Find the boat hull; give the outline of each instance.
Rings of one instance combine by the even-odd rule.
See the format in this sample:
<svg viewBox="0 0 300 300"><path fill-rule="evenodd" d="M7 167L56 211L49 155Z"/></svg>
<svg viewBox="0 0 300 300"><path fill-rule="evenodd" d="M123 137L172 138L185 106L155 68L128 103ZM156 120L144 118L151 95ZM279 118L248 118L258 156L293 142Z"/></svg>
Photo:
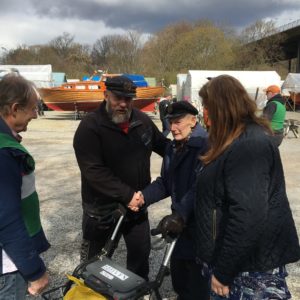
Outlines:
<svg viewBox="0 0 300 300"><path fill-rule="evenodd" d="M72 88L68 89L59 87L60 88L40 88L39 91L42 98L47 107L53 110L60 111L80 111L87 112L95 110L104 99L104 92L101 88L100 90L94 89L89 90L85 89L81 90L73 89ZM146 87L144 88L137 88L137 97L133 101L133 106L145 112L155 112L156 103L159 99L159 97L163 95L164 91L164 87Z"/></svg>
<svg viewBox="0 0 300 300"><path fill-rule="evenodd" d="M103 100L97 101L99 100L95 101L85 101L79 102L81 101L73 102L45 102L46 105L49 109L57 111L81 111L88 112L93 111L98 108L100 104Z"/></svg>
<svg viewBox="0 0 300 300"><path fill-rule="evenodd" d="M49 109L57 111L81 111L88 112L96 110L99 106L102 101L101 99L101 101L97 101L69 102L45 102L45 103ZM145 112L155 112L156 110L156 103L158 102L159 98L154 98L150 99L134 99L133 102L133 106Z"/></svg>

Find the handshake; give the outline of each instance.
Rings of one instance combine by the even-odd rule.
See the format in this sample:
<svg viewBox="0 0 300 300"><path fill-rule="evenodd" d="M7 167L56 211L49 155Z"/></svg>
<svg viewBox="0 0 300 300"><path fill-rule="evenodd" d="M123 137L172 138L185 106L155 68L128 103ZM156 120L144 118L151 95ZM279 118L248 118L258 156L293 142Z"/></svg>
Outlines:
<svg viewBox="0 0 300 300"><path fill-rule="evenodd" d="M135 192L132 198L127 207L131 210L135 212L138 212L139 210L144 204L145 203L143 195L141 191L137 191L139 192Z"/></svg>

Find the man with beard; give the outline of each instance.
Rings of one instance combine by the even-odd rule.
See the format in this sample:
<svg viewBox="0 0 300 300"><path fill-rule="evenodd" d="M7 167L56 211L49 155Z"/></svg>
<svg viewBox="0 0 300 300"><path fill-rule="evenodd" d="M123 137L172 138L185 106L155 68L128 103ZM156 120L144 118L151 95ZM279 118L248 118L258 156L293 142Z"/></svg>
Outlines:
<svg viewBox="0 0 300 300"><path fill-rule="evenodd" d="M150 156L153 151L163 156L169 140L165 138L148 116L142 112L132 107L133 98L136 94L136 87L132 81L123 75L107 79L106 83L105 99L98 110L87 115L81 122L75 134L74 141L74 147L77 160L81 173L83 216L82 228L83 232L83 240L81 250L81 260L83 261L92 257L99 253L112 231L114 222L111 213L121 204L125 206L143 206L143 200L139 198L139 191L143 189L151 182L150 169ZM137 274L147 279L149 270L150 239L148 214L146 209L142 209L136 212L127 209L126 218L120 230L125 240L127 248L127 268Z"/></svg>

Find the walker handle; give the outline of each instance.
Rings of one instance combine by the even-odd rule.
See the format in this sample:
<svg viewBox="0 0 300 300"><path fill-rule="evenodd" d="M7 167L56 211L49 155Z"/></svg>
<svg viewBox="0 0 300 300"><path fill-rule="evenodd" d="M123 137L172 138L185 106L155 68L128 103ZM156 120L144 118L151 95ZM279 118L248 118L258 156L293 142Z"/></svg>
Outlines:
<svg viewBox="0 0 300 300"><path fill-rule="evenodd" d="M162 233L161 230L161 228L157 228L159 227L151 229L150 233L151 233L152 236L154 236L158 235Z"/></svg>

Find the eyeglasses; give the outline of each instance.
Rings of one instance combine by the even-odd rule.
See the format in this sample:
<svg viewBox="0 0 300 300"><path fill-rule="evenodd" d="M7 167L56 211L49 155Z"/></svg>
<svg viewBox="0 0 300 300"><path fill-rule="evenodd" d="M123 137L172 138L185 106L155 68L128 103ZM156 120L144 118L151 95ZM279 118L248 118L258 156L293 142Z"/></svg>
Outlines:
<svg viewBox="0 0 300 300"><path fill-rule="evenodd" d="M38 108L39 107L35 106L31 108L25 107L20 107L20 110L25 111L34 112L32 113L37 113L38 112Z"/></svg>

